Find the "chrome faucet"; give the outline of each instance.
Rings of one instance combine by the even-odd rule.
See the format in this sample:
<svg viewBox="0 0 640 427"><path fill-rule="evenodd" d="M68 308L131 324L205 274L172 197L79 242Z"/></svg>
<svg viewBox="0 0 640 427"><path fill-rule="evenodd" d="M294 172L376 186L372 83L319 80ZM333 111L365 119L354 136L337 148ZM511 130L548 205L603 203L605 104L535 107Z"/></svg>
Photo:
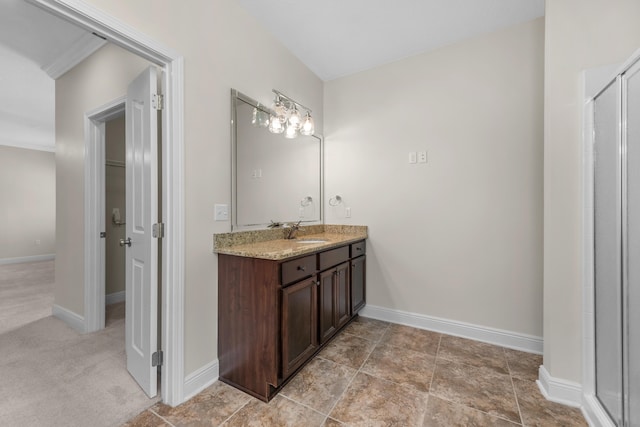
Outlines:
<svg viewBox="0 0 640 427"><path fill-rule="evenodd" d="M298 223L291 223L289 224L287 229L286 230L286 234L285 239L294 239L295 237L296 232L299 230L301 221L296 222Z"/></svg>

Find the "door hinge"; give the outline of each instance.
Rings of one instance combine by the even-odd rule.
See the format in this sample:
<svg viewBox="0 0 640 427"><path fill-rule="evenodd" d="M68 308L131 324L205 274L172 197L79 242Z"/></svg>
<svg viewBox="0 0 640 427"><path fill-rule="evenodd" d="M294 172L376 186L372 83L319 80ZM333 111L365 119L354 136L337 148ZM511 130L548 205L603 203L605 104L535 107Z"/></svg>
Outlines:
<svg viewBox="0 0 640 427"><path fill-rule="evenodd" d="M152 97L152 107L156 110L163 110L164 102L164 98L162 94L153 94Z"/></svg>
<svg viewBox="0 0 640 427"><path fill-rule="evenodd" d="M100 232L100 238L106 238L106 232Z"/></svg>
<svg viewBox="0 0 640 427"><path fill-rule="evenodd" d="M165 233L165 228L164 223L154 223L152 227L152 237L157 238L163 238Z"/></svg>
<svg viewBox="0 0 640 427"><path fill-rule="evenodd" d="M152 367L158 366L162 366L163 364L163 353L160 349L159 351L153 353L152 356Z"/></svg>

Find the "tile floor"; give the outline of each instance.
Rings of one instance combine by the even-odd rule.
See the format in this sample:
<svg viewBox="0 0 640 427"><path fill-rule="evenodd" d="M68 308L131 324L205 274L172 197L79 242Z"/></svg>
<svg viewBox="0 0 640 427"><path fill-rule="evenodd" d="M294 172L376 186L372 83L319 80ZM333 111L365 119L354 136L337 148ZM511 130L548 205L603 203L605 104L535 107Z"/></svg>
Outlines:
<svg viewBox="0 0 640 427"><path fill-rule="evenodd" d="M186 403L174 408L158 403L128 422L126 427L162 426L437 426L587 426L580 410L546 401L535 383L542 357L483 343L360 317L349 325L317 356L268 404L247 395L218 381Z"/></svg>

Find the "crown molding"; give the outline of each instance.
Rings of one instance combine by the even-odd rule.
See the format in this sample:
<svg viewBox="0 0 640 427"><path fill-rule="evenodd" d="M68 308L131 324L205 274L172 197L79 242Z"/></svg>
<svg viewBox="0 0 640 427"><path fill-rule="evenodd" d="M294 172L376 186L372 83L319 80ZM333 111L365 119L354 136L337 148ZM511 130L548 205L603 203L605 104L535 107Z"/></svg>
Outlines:
<svg viewBox="0 0 640 427"><path fill-rule="evenodd" d="M9 147L25 149L41 151L51 152L55 153L56 150L55 145L32 143L23 141L7 140L0 141L0 146L5 146Z"/></svg>
<svg viewBox="0 0 640 427"><path fill-rule="evenodd" d="M42 70L46 72L51 78L55 80L73 68L107 43L107 41L91 33L86 33L69 46L67 50L58 56L50 63L43 66Z"/></svg>

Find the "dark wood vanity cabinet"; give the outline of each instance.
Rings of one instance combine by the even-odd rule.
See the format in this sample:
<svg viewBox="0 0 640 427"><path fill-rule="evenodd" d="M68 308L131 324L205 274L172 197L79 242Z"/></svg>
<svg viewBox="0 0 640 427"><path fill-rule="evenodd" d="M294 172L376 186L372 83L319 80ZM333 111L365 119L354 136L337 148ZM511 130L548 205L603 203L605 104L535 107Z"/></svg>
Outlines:
<svg viewBox="0 0 640 427"><path fill-rule="evenodd" d="M219 308L218 348L221 380L265 401L271 399L294 373L298 370L314 355L344 326L353 318L364 304L365 277L364 272L364 240L296 258L291 260L275 261L221 254L218 259L219 279Z"/></svg>
<svg viewBox="0 0 640 427"><path fill-rule="evenodd" d="M283 377L288 377L317 351L318 347L317 320L317 281L313 277L301 281L290 286L283 288L282 293L282 361Z"/></svg>
<svg viewBox="0 0 640 427"><path fill-rule="evenodd" d="M350 293L348 277L349 265L347 261L334 268L319 273L319 321L320 343L324 343L335 334L336 331L349 321L351 317L350 302Z"/></svg>
<svg viewBox="0 0 640 427"><path fill-rule="evenodd" d="M351 294L351 308L352 312L358 312L365 304L365 300L366 296L365 292L366 258L363 254L351 260L350 272Z"/></svg>

